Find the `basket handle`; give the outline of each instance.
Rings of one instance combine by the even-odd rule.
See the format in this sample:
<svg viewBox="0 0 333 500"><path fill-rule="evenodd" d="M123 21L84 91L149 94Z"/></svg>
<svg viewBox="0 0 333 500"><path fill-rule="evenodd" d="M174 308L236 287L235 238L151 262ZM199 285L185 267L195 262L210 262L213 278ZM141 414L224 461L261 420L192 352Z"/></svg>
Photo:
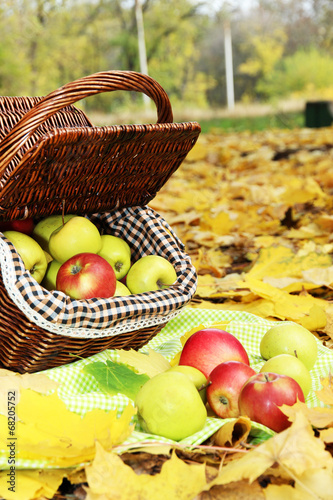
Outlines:
<svg viewBox="0 0 333 500"><path fill-rule="evenodd" d="M152 78L144 74L131 71L107 71L93 74L74 81L67 84L48 94L24 115L21 119L11 130L0 144L0 176L3 174L4 170L20 149L42 123L59 110L80 100L86 97L100 93L120 90L142 92L152 99L156 105L157 111L157 123L173 123L173 118L172 109L168 96L162 87Z"/></svg>

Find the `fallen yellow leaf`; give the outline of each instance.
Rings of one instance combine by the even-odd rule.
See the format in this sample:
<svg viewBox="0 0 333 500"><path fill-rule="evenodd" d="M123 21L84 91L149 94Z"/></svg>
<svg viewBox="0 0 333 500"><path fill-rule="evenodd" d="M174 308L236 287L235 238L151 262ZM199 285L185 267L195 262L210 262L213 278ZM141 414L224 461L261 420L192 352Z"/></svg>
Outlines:
<svg viewBox="0 0 333 500"><path fill-rule="evenodd" d="M65 403L59 399L56 393L45 396L28 389L21 391L21 398L16 407L17 422L15 428L15 436L19 444L16 448L17 459L47 459L50 465L62 467L68 467L88 461L94 457L96 440L100 441L108 450L125 440L132 431L131 420L136 411L132 405L127 406L122 414L118 419L116 410L108 412L98 409L87 412L83 417L67 409ZM6 416L0 415L0 448L6 451L8 443L8 422Z"/></svg>
<svg viewBox="0 0 333 500"><path fill-rule="evenodd" d="M52 498L58 489L62 482L63 478L67 476L67 471L63 469L55 469L53 470L16 470L12 477L12 486L10 482L10 476L8 476L8 471L4 471L0 472L0 495L7 500L35 500L39 498Z"/></svg>
<svg viewBox="0 0 333 500"><path fill-rule="evenodd" d="M212 437L212 441L215 446L222 446L220 447L228 446L235 447L241 443L239 442L246 442L247 439L251 430L251 420L247 417L242 416L228 422L224 423L221 427Z"/></svg>
<svg viewBox="0 0 333 500"><path fill-rule="evenodd" d="M171 366L167 359L161 354L157 352L152 349L148 349L148 354L141 353L132 349L128 350L118 350L117 353L121 362L134 368L137 373L141 374L145 374L151 377L166 370L170 368Z"/></svg>
<svg viewBox="0 0 333 500"><path fill-rule="evenodd" d="M143 474L138 475L114 453L105 451L100 444L96 442L96 455L92 464L86 467L86 474L89 487L88 488L86 500L131 500L136 499L173 500L193 500L203 489L206 484L205 465L201 464L188 465L174 454L163 465L160 473L155 475Z"/></svg>
<svg viewBox="0 0 333 500"><path fill-rule="evenodd" d="M210 487L217 484L226 484L233 481L238 481L243 479L247 479L251 482L255 480L268 469L276 464L293 479L302 474L308 469L313 468L333 469L333 458L329 452L325 450L325 446L321 439L315 437L312 428L310 424L302 412L298 412L293 423L289 428L274 436L236 461L230 462L222 468L220 473L208 486Z"/></svg>

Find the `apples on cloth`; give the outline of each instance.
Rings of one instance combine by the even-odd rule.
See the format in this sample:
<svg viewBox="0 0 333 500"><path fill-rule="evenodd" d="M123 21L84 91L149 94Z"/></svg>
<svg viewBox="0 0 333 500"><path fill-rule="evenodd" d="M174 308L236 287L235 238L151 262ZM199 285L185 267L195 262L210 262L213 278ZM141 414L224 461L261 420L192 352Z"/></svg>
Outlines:
<svg viewBox="0 0 333 500"><path fill-rule="evenodd" d="M279 406L286 405L291 406L298 401L305 402L302 390L298 383L292 378L288 376L266 372L261 372L249 378L243 387L239 396L238 404L239 404L240 415L248 416L251 420L264 425L277 432L284 430L292 424L288 418L279 408Z"/></svg>
<svg viewBox="0 0 333 500"><path fill-rule="evenodd" d="M263 372L274 372L272 373L287 375L296 380L299 384L302 389L305 398L309 393L312 386L312 380L311 375L309 371L304 364L300 359L292 355L286 354L281 354L271 358L265 362L260 371Z"/></svg>
<svg viewBox="0 0 333 500"><path fill-rule="evenodd" d="M295 356L301 360L309 371L313 368L317 358L317 344L314 336L309 330L298 324L281 322L270 328L263 336L260 343L260 355L266 360L280 354L289 354Z"/></svg>
<svg viewBox="0 0 333 500"><path fill-rule="evenodd" d="M207 378L214 368L223 362L232 360L242 362L249 365L249 360L247 352L239 340L233 335L223 330L216 328L205 328L194 333L187 339L184 345L180 356L179 365L188 365L196 368L203 372Z"/></svg>
<svg viewBox="0 0 333 500"><path fill-rule="evenodd" d="M204 427L206 420L207 412L204 404L195 385L186 374L175 371L168 370L152 377L143 385L136 396L135 403L138 413L138 419L143 429L147 432L162 436L177 441L181 440L199 431Z"/></svg>
<svg viewBox="0 0 333 500"><path fill-rule="evenodd" d="M218 416L222 418L234 418L239 417L239 412L238 399L242 388L251 376L255 375L256 371L247 364L237 361L227 361L216 366L209 375L209 384L206 390L207 400L211 408L215 413Z"/></svg>

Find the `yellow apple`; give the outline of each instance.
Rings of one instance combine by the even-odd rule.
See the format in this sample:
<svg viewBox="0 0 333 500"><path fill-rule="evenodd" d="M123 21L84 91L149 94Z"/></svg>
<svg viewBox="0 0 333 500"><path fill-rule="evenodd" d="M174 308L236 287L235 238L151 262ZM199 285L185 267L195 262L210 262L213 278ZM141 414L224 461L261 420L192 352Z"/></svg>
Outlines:
<svg viewBox="0 0 333 500"><path fill-rule="evenodd" d="M174 371L182 373L188 376L195 386L199 392L199 394L204 403L208 402L207 401L206 394L206 389L208 381L205 375L198 369L194 367L185 365L176 365L172 367L167 371Z"/></svg>
<svg viewBox="0 0 333 500"><path fill-rule="evenodd" d="M114 295L115 296L124 296L131 295L131 294L130 290L126 287L126 285L119 281L116 281L116 289Z"/></svg>
<svg viewBox="0 0 333 500"><path fill-rule="evenodd" d="M312 369L317 359L317 342L314 335L308 330L299 324L293 323L287 323L281 322L270 328L263 336L260 343L260 355L266 360L280 354L289 354L295 356L302 361L309 371Z"/></svg>
<svg viewBox="0 0 333 500"><path fill-rule="evenodd" d="M28 270L33 278L39 283L41 283L47 268L47 259L44 251L41 247L32 237L27 235L24 233L16 231L5 231L3 234L14 246L17 252L20 256L24 264L26 270Z"/></svg>
<svg viewBox="0 0 333 500"><path fill-rule="evenodd" d="M177 279L177 274L172 264L168 260L161 256L157 255L146 255L135 262L129 269L126 280L126 285L133 294L137 294L147 292L158 290L164 290L173 284Z"/></svg>
<svg viewBox="0 0 333 500"><path fill-rule="evenodd" d="M48 263L48 266L45 274L43 279L41 283L42 286L48 290L56 290L56 279L58 271L61 265L62 264L53 259L52 261Z"/></svg>
<svg viewBox="0 0 333 500"><path fill-rule="evenodd" d="M122 279L127 273L131 265L131 249L126 241L118 237L109 234L101 235L102 245L101 250L97 253L101 256L108 261L114 270L116 275L117 280Z"/></svg>
<svg viewBox="0 0 333 500"><path fill-rule="evenodd" d="M294 356L289 354L281 354L276 356L275 356L266 361L260 371L261 372L269 372L279 374L286 375L294 379L300 386L303 392L305 399L310 392L312 385L312 379L309 371L301 360Z"/></svg>
<svg viewBox="0 0 333 500"><path fill-rule="evenodd" d="M48 246L50 237L53 231L59 227L63 225L63 220L65 224L69 219L75 216L72 214L66 214L62 219L62 215L52 215L42 219L35 226L32 232L32 236L39 244L45 251L49 252Z"/></svg>
<svg viewBox="0 0 333 500"><path fill-rule="evenodd" d="M100 250L102 245L101 236L97 228L90 220L85 217L79 216L75 216L67 221L65 224L57 228L51 235L49 241L49 252L56 261L63 263L75 255L83 253L93 253L97 254Z"/></svg>
<svg viewBox="0 0 333 500"><path fill-rule="evenodd" d="M141 388L136 396L135 403L138 413L138 419L143 429L147 432L177 441L181 440L201 430L205 425L207 414L206 408L195 386L188 376L179 372L167 370L149 379Z"/></svg>

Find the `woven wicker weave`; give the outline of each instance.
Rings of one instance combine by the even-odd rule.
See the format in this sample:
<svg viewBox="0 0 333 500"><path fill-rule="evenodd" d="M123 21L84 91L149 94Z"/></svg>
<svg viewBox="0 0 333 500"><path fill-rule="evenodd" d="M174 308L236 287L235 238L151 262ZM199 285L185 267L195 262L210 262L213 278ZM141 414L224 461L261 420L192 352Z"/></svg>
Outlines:
<svg viewBox="0 0 333 500"><path fill-rule="evenodd" d="M0 220L20 219L28 217L41 218L49 215L62 213L93 214L108 212L125 207L145 207L180 165L197 140L201 128L196 122L174 123L169 99L160 85L148 76L133 72L110 71L91 75L66 85L44 97L1 97L0 103ZM166 324L162 322L151 327L136 329L116 335L91 338L70 337L47 331L29 320L10 297L0 275L0 362L3 366L18 372L34 372L71 362L78 356L86 357L108 348L141 348ZM143 92L153 100L157 109L157 123L145 125L123 125L107 127L94 127L84 113L73 106L75 102L91 95L117 90Z"/></svg>

